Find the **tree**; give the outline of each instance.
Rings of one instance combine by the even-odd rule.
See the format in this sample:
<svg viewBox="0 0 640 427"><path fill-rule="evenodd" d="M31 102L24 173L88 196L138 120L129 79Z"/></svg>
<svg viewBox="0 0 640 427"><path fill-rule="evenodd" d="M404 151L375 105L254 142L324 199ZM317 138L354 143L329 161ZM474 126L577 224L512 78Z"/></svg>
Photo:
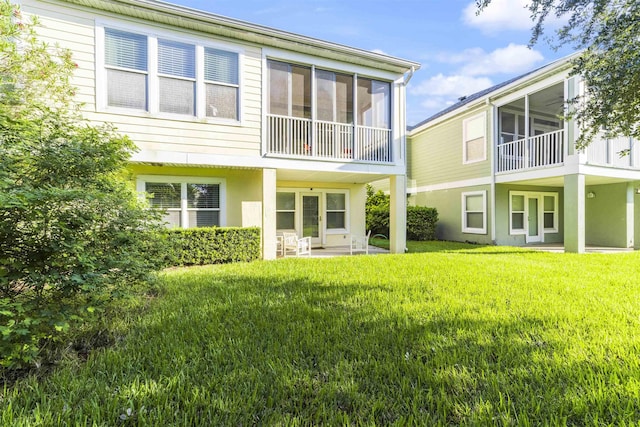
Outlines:
<svg viewBox="0 0 640 427"><path fill-rule="evenodd" d="M569 44L582 52L572 60L572 75L581 75L585 81L586 93L567 101L572 105L568 117L576 120L582 130L577 142L578 147L586 147L599 132L603 131L607 137L626 136L640 137L640 51L638 47L640 28L640 3L636 0L530 0L528 5L533 23L530 45L535 44L544 33L545 22L550 15L566 19L566 23L555 32L555 37L549 38L555 48ZM490 4L492 0L476 0L479 13Z"/></svg>
<svg viewBox="0 0 640 427"><path fill-rule="evenodd" d="M6 0L0 0L0 124L0 278L0 365L12 368L37 362L42 344L57 338L75 322L84 319L128 287L143 280L154 266L153 258L144 252L154 244L156 214L148 210L138 198L125 171L126 164L135 147L127 137L119 136L110 125L92 126L80 117L78 104L73 101L75 91L70 82L75 67L69 51L40 42L36 35L37 19L23 20L19 7Z"/></svg>

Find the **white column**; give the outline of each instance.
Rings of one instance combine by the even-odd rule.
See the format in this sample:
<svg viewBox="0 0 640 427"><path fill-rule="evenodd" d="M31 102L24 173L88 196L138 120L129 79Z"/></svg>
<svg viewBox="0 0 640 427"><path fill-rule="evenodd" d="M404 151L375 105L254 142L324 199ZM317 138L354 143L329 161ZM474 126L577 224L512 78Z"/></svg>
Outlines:
<svg viewBox="0 0 640 427"><path fill-rule="evenodd" d="M635 224L634 209L635 187L633 183L631 182L627 184L626 203L626 247L630 248L634 247Z"/></svg>
<svg viewBox="0 0 640 427"><path fill-rule="evenodd" d="M406 175L392 175L390 178L390 228L390 253L404 253L406 246Z"/></svg>
<svg viewBox="0 0 640 427"><path fill-rule="evenodd" d="M262 217L262 245L263 259L270 260L276 258L276 188L277 182L275 169L263 169L262 174L262 199L263 204Z"/></svg>
<svg viewBox="0 0 640 427"><path fill-rule="evenodd" d="M585 253L585 176L581 174L573 174L564 176L564 242L565 252Z"/></svg>

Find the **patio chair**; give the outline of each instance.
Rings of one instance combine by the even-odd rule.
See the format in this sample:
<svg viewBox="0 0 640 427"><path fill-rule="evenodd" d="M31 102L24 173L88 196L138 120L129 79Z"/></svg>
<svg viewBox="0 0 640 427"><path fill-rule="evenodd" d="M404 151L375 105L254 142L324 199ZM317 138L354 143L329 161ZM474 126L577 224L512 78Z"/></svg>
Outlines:
<svg viewBox="0 0 640 427"><path fill-rule="evenodd" d="M351 256L355 252L363 252L368 255L368 249L369 245L368 244L371 233L370 229L366 236L360 235L351 235L350 252Z"/></svg>
<svg viewBox="0 0 640 427"><path fill-rule="evenodd" d="M284 232L283 235L283 256L292 255L298 256L303 255L311 256L311 237L306 237L298 238L297 233L288 233Z"/></svg>

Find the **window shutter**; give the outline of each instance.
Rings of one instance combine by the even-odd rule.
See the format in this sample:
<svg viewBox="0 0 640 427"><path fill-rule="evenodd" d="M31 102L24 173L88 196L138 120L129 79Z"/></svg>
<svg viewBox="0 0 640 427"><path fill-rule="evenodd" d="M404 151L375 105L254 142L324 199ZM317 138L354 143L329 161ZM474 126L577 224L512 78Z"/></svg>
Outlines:
<svg viewBox="0 0 640 427"><path fill-rule="evenodd" d="M161 74L183 77L192 79L195 78L195 46L179 42L163 40L158 40L158 72Z"/></svg>
<svg viewBox="0 0 640 427"><path fill-rule="evenodd" d="M205 70L205 80L215 82L237 85L239 80L239 73L238 54L233 52L229 52L217 49L205 48L205 62L204 66Z"/></svg>
<svg viewBox="0 0 640 427"><path fill-rule="evenodd" d="M105 31L105 65L143 71L147 71L147 37L143 35L135 34L107 28Z"/></svg>

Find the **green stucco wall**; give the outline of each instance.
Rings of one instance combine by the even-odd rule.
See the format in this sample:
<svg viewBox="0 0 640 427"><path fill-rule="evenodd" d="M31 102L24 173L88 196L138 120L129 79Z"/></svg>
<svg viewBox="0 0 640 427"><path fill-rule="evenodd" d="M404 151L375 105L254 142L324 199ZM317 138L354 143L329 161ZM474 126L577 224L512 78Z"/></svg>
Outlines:
<svg viewBox="0 0 640 427"><path fill-rule="evenodd" d="M627 236L627 213L626 209L627 197L627 183L614 184L586 186L585 191L585 195L591 192L596 196L593 198L586 198L585 203L585 243L589 245L619 247L628 247ZM636 212L635 217L639 216Z"/></svg>
<svg viewBox="0 0 640 427"><path fill-rule="evenodd" d="M409 204L413 205L433 207L437 209L439 218L436 229L436 237L440 240L463 241L486 244L492 244L491 235L491 197L490 186L475 186L477 187L456 188L454 189L424 192L413 195L409 198ZM462 233L462 192L486 191L487 213L487 229L486 234Z"/></svg>

